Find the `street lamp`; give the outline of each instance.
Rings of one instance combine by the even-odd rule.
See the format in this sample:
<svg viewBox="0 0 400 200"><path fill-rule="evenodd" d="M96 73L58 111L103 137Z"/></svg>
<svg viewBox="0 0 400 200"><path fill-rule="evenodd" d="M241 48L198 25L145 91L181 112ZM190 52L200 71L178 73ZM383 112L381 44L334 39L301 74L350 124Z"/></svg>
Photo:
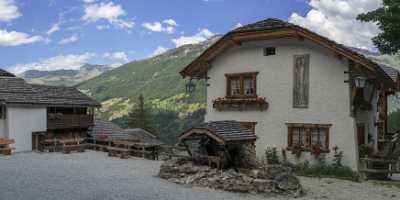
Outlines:
<svg viewBox="0 0 400 200"><path fill-rule="evenodd" d="M196 85L193 83L192 79L190 79L189 82L186 83L186 92L189 93L193 93L195 90Z"/></svg>
<svg viewBox="0 0 400 200"><path fill-rule="evenodd" d="M358 76L354 78L354 80L356 88L364 88L366 84L367 78L363 76Z"/></svg>

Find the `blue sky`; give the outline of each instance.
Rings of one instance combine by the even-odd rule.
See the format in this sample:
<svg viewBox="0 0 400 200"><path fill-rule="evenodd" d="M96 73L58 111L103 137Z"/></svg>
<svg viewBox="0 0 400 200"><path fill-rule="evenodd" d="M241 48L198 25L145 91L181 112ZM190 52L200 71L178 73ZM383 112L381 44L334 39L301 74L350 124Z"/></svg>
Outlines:
<svg viewBox="0 0 400 200"><path fill-rule="evenodd" d="M83 63L104 64L112 64L116 66L133 60L146 58L171 48L185 44L199 42L213 35L226 33L234 27L271 17L284 19L304 26L348 45L369 49L373 48L368 40L377 33L376 26L356 23L354 13L372 9L378 6L375 0L269 0L122 0L0 0L0 51L1 55L0 67L18 73L28 69L50 70L61 69L75 69ZM352 32L341 26L346 23L350 27L357 25L355 32L360 32L358 25L365 29L365 34L355 39L347 36ZM347 2L349 7L357 6L357 9L343 9L344 3L339 7L330 3L333 1L337 3ZM339 17L341 21L337 22Z"/></svg>

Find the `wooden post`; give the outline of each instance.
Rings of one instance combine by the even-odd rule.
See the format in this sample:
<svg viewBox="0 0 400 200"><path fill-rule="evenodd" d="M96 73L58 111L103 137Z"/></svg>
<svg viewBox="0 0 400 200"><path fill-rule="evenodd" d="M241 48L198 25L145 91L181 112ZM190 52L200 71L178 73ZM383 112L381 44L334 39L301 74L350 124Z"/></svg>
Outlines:
<svg viewBox="0 0 400 200"><path fill-rule="evenodd" d="M226 148L225 144L223 147L224 148L224 152L228 160L232 165L232 166L237 173L238 171L237 166L236 166L231 157L227 149Z"/></svg>
<svg viewBox="0 0 400 200"><path fill-rule="evenodd" d="M186 147L185 148L187 151L190 157L193 158L192 154L189 147L188 146L185 142L185 141L182 140L182 144Z"/></svg>
<svg viewBox="0 0 400 200"><path fill-rule="evenodd" d="M39 141L38 136L39 138L39 134L35 134L35 144L36 142L35 147L37 152L39 149L38 145Z"/></svg>

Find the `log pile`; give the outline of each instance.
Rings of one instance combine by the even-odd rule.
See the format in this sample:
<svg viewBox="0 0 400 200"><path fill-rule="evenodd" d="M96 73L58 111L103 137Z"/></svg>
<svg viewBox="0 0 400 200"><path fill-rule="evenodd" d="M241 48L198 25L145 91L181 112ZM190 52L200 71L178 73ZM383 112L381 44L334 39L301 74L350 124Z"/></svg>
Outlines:
<svg viewBox="0 0 400 200"><path fill-rule="evenodd" d="M178 184L186 184L233 192L246 193L271 194L282 194L296 197L303 194L303 190L298 178L291 173L291 170L282 166L266 166L253 170L238 170L241 172L237 172L232 169L223 171L205 166L197 166L192 164L192 162L179 159L171 159L162 164L160 168L159 177Z"/></svg>

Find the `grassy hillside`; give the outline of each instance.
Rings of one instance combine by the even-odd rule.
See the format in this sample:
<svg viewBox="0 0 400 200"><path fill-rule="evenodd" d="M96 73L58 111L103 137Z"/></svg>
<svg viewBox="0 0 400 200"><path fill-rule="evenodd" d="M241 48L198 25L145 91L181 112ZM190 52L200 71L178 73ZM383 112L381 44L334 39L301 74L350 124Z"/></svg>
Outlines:
<svg viewBox="0 0 400 200"><path fill-rule="evenodd" d="M103 103L103 107L101 113L102 116L111 120L122 117L127 114L140 94L143 94L146 99L156 108L166 110L177 111L181 116L205 107L205 91L204 82L200 81L196 82L196 89L195 93L190 95L185 93L185 85L186 81L177 73L188 64L209 46L215 39L210 40L199 44L191 45L187 45L174 49L168 51L158 56L143 60L131 62L78 85L81 90Z"/></svg>
<svg viewBox="0 0 400 200"><path fill-rule="evenodd" d="M164 140L170 140L166 135L176 135L195 121L199 122L203 120L206 98L205 81L195 81L196 85L196 91L192 94L186 94L185 87L186 80L181 77L178 72L182 69L194 59L218 38L213 38L200 44L187 45L174 49L172 49L160 55L147 59L138 61L134 61L112 70L78 85L79 89L93 97L102 103L102 107L100 111L100 116L106 119L115 121L122 125L126 125L126 119L128 114L137 101L138 95L143 94L147 103L153 108L154 116L154 121L160 121L156 124L159 134L164 134Z"/></svg>

